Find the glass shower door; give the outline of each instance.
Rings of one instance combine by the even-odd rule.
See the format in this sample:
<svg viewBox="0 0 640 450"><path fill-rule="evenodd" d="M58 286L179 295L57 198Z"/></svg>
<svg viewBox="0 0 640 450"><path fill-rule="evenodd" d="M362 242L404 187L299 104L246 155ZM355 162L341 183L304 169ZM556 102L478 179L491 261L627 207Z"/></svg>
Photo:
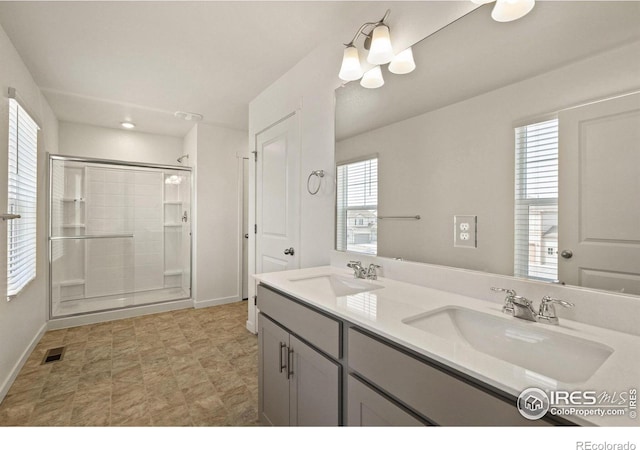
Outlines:
<svg viewBox="0 0 640 450"><path fill-rule="evenodd" d="M190 174L186 171L78 159L50 156L50 269L51 317L60 317L155 303L190 297Z"/></svg>

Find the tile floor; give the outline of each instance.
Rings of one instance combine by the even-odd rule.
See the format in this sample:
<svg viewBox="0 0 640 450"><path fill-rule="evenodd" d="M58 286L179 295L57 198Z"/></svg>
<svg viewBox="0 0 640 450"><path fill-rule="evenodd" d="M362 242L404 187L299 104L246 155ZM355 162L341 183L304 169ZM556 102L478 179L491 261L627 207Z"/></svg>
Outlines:
<svg viewBox="0 0 640 450"><path fill-rule="evenodd" d="M257 424L257 337L245 330L246 301L208 308L182 310L47 332L32 353L0 406L0 426L236 426ZM41 365L46 350L64 345L66 350L62 361Z"/></svg>

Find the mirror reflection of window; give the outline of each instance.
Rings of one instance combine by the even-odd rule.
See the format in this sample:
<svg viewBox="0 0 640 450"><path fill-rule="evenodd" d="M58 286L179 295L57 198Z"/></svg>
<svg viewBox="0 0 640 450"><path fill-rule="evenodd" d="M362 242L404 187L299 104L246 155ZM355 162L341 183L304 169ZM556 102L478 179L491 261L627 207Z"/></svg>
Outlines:
<svg viewBox="0 0 640 450"><path fill-rule="evenodd" d="M557 280L558 250L558 120L554 119L520 127L515 129L516 141L515 235L514 275L522 277L548 281Z"/></svg>
<svg viewBox="0 0 640 450"><path fill-rule="evenodd" d="M337 175L336 250L349 251L377 255L377 213L378 191L378 170L377 157L350 162L337 165Z"/></svg>

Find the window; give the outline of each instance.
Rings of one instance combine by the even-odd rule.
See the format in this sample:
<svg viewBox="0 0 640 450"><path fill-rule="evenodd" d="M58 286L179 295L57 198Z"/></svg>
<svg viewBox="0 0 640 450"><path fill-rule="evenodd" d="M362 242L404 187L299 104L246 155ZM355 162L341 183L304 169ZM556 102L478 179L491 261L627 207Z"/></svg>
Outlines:
<svg viewBox="0 0 640 450"><path fill-rule="evenodd" d="M8 182L8 212L12 214L19 214L22 218L7 221L7 299L11 301L36 275L36 215L37 193L37 140L38 126L28 114L18 103L15 99L9 99Z"/></svg>
<svg viewBox="0 0 640 450"><path fill-rule="evenodd" d="M557 280L558 252L558 119L546 121L516 128L515 227L515 260L514 275L522 277L550 281Z"/></svg>
<svg viewBox="0 0 640 450"><path fill-rule="evenodd" d="M337 165L337 215L336 250L359 252L373 255L377 254L377 219L378 183L377 158L373 158Z"/></svg>

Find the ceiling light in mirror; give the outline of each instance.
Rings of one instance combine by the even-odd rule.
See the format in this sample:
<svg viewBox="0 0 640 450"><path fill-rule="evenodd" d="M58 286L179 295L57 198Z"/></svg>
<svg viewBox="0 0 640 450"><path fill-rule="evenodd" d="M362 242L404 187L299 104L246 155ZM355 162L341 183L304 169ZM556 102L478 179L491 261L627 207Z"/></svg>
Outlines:
<svg viewBox="0 0 640 450"><path fill-rule="evenodd" d="M396 74L406 74L412 72L416 67L415 62L413 56L412 48L409 47L394 57L388 67L390 72Z"/></svg>
<svg viewBox="0 0 640 450"><path fill-rule="evenodd" d="M344 81L354 81L360 79L363 75L363 70L360 63L358 51L356 47L352 45L348 45L345 49L341 67L338 77Z"/></svg>
<svg viewBox="0 0 640 450"><path fill-rule="evenodd" d="M524 16L530 12L535 5L535 0L497 0L494 8L491 14L491 17L498 22L507 22L516 20Z"/></svg>
<svg viewBox="0 0 640 450"><path fill-rule="evenodd" d="M368 63L378 65L385 64L391 61L393 57L393 50L391 45L389 29L386 25L380 23L373 31L371 45L367 59Z"/></svg>
<svg viewBox="0 0 640 450"><path fill-rule="evenodd" d="M362 87L373 89L378 88L384 85L384 81L380 67L381 66L376 66L371 69L364 74L360 83Z"/></svg>

